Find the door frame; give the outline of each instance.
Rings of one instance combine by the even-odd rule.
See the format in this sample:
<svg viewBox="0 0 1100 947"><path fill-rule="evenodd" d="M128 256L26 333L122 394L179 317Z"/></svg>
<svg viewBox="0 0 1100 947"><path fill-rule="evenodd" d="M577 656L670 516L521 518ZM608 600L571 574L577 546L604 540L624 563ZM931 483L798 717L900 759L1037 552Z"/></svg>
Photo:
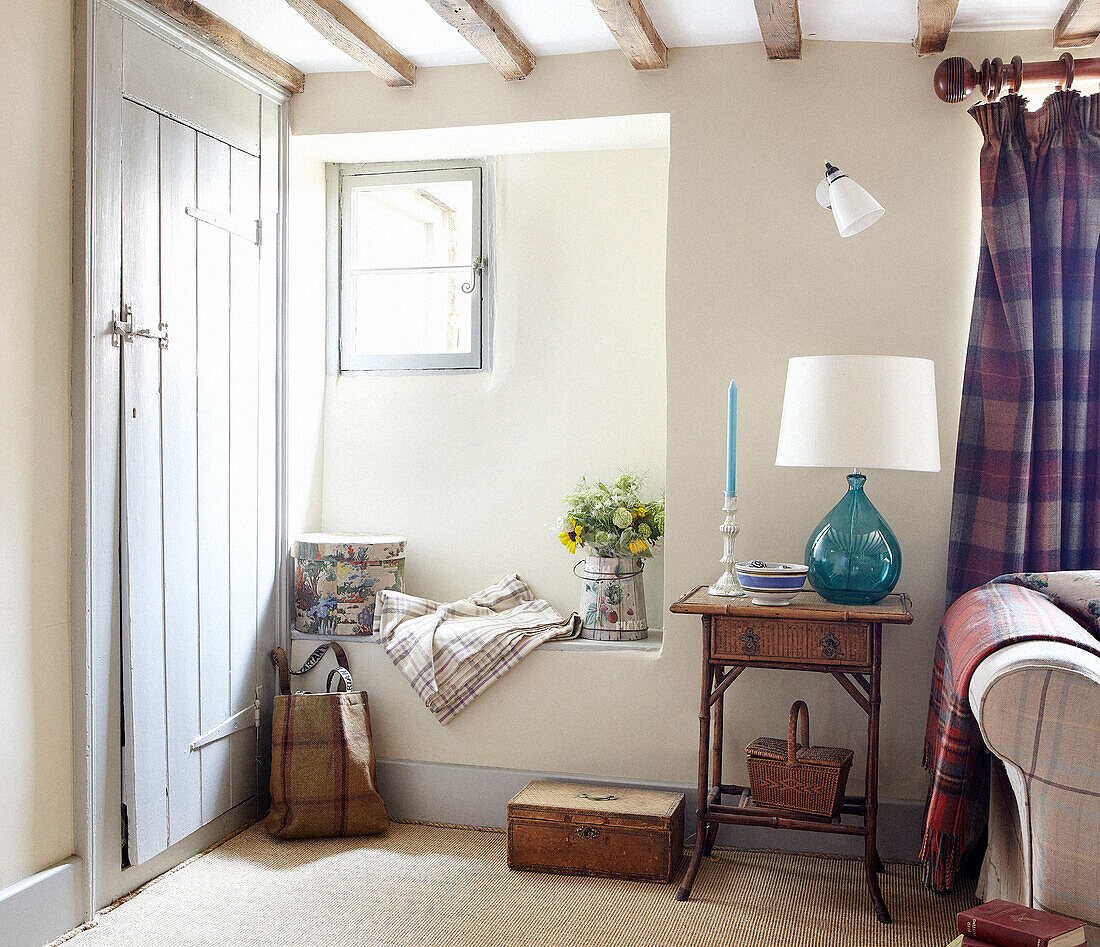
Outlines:
<svg viewBox="0 0 1100 947"><path fill-rule="evenodd" d="M240 805L144 864L122 871L120 817L122 780L120 763L121 623L118 559L118 378L104 352L120 296L120 229L111 223L121 219L122 20L127 19L244 85L272 103L277 112L278 211L274 227L264 229L275 238L276 372L276 640L285 644L289 597L286 478L286 230L289 94L263 77L139 0L77 0L75 7L74 99L72 415L71 630L74 849L83 864L82 907L86 921L105 905L202 850L259 815L257 802Z"/></svg>

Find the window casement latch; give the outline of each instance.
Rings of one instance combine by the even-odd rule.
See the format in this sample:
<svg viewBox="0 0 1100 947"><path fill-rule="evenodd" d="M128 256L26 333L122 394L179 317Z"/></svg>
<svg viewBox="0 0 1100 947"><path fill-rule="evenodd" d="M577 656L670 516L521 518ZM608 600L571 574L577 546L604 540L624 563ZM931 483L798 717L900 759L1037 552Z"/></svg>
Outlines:
<svg viewBox="0 0 1100 947"><path fill-rule="evenodd" d="M461 284L461 291L466 294L472 294L477 284L479 277L486 269L488 262L484 257L470 264L471 274L471 281Z"/></svg>
<svg viewBox="0 0 1100 947"><path fill-rule="evenodd" d="M158 330L147 328L135 330L132 308L130 304L125 304L123 308L123 319L119 319L117 313L112 312L112 345L118 347L123 340L131 344L135 338L152 339L158 340L162 349L168 349L168 326L166 322L160 321Z"/></svg>

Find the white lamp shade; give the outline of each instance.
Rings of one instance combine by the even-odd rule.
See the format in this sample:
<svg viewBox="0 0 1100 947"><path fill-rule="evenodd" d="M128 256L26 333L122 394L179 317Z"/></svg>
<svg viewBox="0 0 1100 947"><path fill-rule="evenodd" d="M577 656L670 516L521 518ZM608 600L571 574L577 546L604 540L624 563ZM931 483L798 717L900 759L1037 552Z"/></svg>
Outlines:
<svg viewBox="0 0 1100 947"><path fill-rule="evenodd" d="M884 214L884 208L863 188L843 173L834 173L819 183L816 196L821 206L832 210L839 234L843 238L852 236L867 228Z"/></svg>
<svg viewBox="0 0 1100 947"><path fill-rule="evenodd" d="M892 356L852 356L793 357L789 361L776 460L777 466L799 466L940 471L934 363L928 359Z"/></svg>

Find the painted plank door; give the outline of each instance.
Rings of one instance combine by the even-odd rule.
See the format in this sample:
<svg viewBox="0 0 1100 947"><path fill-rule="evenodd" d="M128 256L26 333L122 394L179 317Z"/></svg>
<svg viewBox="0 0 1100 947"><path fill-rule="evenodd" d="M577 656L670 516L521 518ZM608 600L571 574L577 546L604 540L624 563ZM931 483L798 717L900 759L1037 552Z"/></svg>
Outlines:
<svg viewBox="0 0 1100 947"><path fill-rule="evenodd" d="M131 323L122 343L122 405L123 795L128 863L138 865L258 794L259 658L272 644L275 606L276 451L272 406L276 403L274 267L267 265L256 239L261 199L260 158L128 100L123 107L123 314Z"/></svg>
<svg viewBox="0 0 1100 947"><path fill-rule="evenodd" d="M162 487L160 409L161 353L158 341L141 338L119 343L122 350L121 551L124 746L123 751L123 797L130 858L164 849L169 834L167 775L163 547L161 507ZM123 321L158 328L160 321L159 198L159 115L127 101L123 105Z"/></svg>

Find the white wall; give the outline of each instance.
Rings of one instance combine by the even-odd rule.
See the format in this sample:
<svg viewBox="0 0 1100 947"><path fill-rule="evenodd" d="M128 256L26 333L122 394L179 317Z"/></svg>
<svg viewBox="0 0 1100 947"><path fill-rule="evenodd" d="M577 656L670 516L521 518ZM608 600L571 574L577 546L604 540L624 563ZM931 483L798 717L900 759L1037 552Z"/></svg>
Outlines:
<svg viewBox="0 0 1100 947"><path fill-rule="evenodd" d="M325 530L393 532L408 536L406 590L444 601L462 597L514 571L566 615L579 607L579 582L570 571L573 560L558 541L556 519L563 509L560 499L584 474L593 480L614 479L623 468L646 474L646 489L659 496L664 487L665 418L664 287L668 151L651 149L512 155L496 159L496 304L491 373L382 377L344 376L329 382L325 406L323 519ZM658 624L663 618L660 555L647 564L647 601Z"/></svg>
<svg viewBox="0 0 1100 947"><path fill-rule="evenodd" d="M71 309L70 238L72 88L71 67L72 9L68 0L5 0L0 43L0 85L5 91L0 113L0 328L0 626L0 800L0 888L67 857L73 851L69 607L69 365Z"/></svg>
<svg viewBox="0 0 1100 947"><path fill-rule="evenodd" d="M287 273L287 323L287 378L289 394L287 405L287 434L288 532L290 536L320 530L323 480L323 450L325 379L325 162L301 155L297 149L290 147L288 173L288 222L287 259L293 262Z"/></svg>
<svg viewBox="0 0 1100 947"><path fill-rule="evenodd" d="M504 84L489 66L424 69L412 90L391 90L364 73L313 75L292 105L292 129L298 137L668 112L671 118L667 256L667 458L668 542L664 551L666 603L717 575L724 443L724 391L732 376L739 385L740 556L798 560L811 528L844 491L843 471L775 468L774 460L787 358L803 354L884 353L930 357L937 363L942 473L874 472L867 490L897 532L905 555L900 587L914 598L915 624L885 630L881 786L884 798L921 800L927 792L921 750L935 633L943 610L946 548L958 406L978 247L978 129L962 108L937 101L930 85L938 57L919 59L907 45L810 43L801 62L766 62L759 45L672 50L667 73L637 75L618 52L544 58L524 82ZM371 696L381 756L688 782L696 776L699 622L666 615L666 642L659 659L557 652L535 653L446 728L439 727L375 645L356 645L351 661ZM756 734L781 733L790 701L800 695L810 702L816 741L857 746L856 774L862 769L862 726L850 699L830 678L759 671L742 679L727 706L729 746L743 745ZM812 195L827 158L849 172L888 208L885 217L862 236L842 241ZM988 55L1050 58L1049 34L953 34L949 50L979 62ZM335 462L345 456L331 424L326 431L326 454ZM374 493L364 477L362 508L345 500L340 516L364 509ZM729 778L743 774L743 764L731 753ZM545 400L526 406L535 420L547 409ZM452 569L443 559L429 568Z"/></svg>

